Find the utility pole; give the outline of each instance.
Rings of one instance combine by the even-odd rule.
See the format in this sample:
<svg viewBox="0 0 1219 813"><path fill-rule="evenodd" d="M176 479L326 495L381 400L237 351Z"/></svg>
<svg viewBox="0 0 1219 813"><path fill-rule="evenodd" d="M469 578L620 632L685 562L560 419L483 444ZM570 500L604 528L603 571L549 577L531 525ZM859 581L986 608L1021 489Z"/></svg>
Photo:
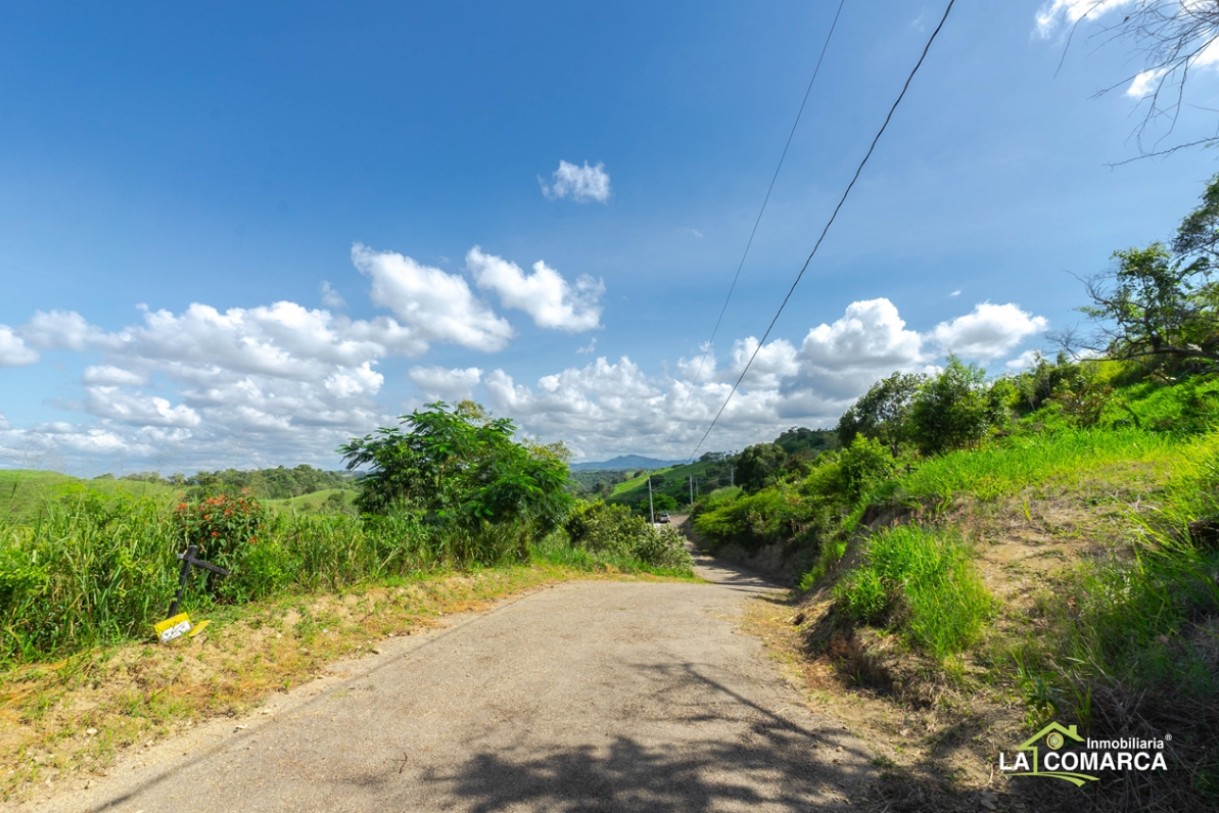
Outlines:
<svg viewBox="0 0 1219 813"><path fill-rule="evenodd" d="M690 480L690 504L692 509L694 503L694 479L692 474L689 476Z"/></svg>
<svg viewBox="0 0 1219 813"><path fill-rule="evenodd" d="M655 515L653 503L652 482L652 474L649 469L647 481L648 482L649 504L649 512L652 525L655 525Z"/></svg>

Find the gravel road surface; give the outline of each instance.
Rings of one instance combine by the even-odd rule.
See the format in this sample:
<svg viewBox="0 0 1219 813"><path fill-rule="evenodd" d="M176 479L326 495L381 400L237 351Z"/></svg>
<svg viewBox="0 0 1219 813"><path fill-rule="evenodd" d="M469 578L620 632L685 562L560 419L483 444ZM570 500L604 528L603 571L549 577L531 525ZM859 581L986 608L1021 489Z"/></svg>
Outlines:
<svg viewBox="0 0 1219 813"><path fill-rule="evenodd" d="M569 583L536 592L426 635L396 638L380 647L380 654L337 665L329 676L275 700L246 719L215 721L128 758L92 785L39 806L48 811L190 812L523 811L747 811L759 813L848 809L875 774L864 747L839 724L810 712L796 691L784 682L757 639L740 631L738 620L748 601L764 600L774 587L746 573L701 560L699 573L711 583Z"/></svg>

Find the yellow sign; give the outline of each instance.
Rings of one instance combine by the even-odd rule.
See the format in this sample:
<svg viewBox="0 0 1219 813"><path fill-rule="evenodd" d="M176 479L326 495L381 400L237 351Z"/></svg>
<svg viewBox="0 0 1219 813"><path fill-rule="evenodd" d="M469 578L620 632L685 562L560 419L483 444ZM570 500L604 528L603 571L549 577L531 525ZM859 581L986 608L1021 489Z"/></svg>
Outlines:
<svg viewBox="0 0 1219 813"><path fill-rule="evenodd" d="M160 641L166 643L190 632L192 627L187 613L181 613L154 625L154 629Z"/></svg>

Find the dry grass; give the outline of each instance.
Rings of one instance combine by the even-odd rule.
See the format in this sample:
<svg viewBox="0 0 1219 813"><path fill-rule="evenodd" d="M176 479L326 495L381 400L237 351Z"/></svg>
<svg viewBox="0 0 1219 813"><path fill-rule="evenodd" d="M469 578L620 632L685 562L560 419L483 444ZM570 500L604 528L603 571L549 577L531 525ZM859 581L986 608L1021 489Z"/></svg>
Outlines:
<svg viewBox="0 0 1219 813"><path fill-rule="evenodd" d="M905 646L894 633L847 624L835 616L828 586L788 603L756 603L746 622L748 629L762 637L791 680L802 689L813 706L843 721L854 733L868 741L884 774L878 786L869 790L867 810L1041 810L1070 809L1071 798L1058 798L1057 789L1005 778L997 769L997 754L1028 736L1027 713L1009 648L1030 632L1038 602L1053 601L1055 586L1083 562L1129 548L1132 511L1144 510L1168 477L1162 466L1133 462L1067 482L1052 480L995 498L959 497L935 520L958 531L972 546L972 562L1001 607L982 643L941 665Z"/></svg>
<svg viewBox="0 0 1219 813"><path fill-rule="evenodd" d="M332 661L372 651L387 637L419 633L452 614L482 610L501 599L564 580L623 577L549 565L533 565L438 577L400 585L356 588L340 594L298 596L228 610L228 615L213 614L211 627L197 637L162 646L151 642L98 648L56 662L27 665L0 675L0 802L34 798L68 782L88 782L91 775L101 774L126 750L147 745L201 721L246 712L275 694L312 680Z"/></svg>

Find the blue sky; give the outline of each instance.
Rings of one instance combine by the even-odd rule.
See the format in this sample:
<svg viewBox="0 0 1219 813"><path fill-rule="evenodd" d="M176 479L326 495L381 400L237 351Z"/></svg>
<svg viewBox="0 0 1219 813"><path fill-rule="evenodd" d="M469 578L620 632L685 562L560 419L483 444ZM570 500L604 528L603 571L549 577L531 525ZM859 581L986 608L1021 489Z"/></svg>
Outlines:
<svg viewBox="0 0 1219 813"><path fill-rule="evenodd" d="M85 473L338 463L335 447L431 400L473 397L541 441L564 440L579 461L632 452L679 459L691 453L777 307L944 8L939 4L848 0L707 364L695 373L837 6L835 2L689 2L121 4L38 3L0 13L0 464ZM1169 237L1216 170L1214 151L1195 149L1110 167L1139 153L1135 133L1147 104L1127 89L1143 66L1131 42L1104 43L1103 28L1124 4L1109 0L1105 19L1083 21L1067 48L1069 25L1091 1L959 3L820 252L705 449L738 449L795 425L828 426L870 383L896 369L934 369L951 350L999 375L1052 344L1046 334L1079 322L1080 276L1106 269L1113 250ZM1147 130L1147 143L1169 145L1214 132L1219 85L1209 62L1195 72L1175 131Z"/></svg>

